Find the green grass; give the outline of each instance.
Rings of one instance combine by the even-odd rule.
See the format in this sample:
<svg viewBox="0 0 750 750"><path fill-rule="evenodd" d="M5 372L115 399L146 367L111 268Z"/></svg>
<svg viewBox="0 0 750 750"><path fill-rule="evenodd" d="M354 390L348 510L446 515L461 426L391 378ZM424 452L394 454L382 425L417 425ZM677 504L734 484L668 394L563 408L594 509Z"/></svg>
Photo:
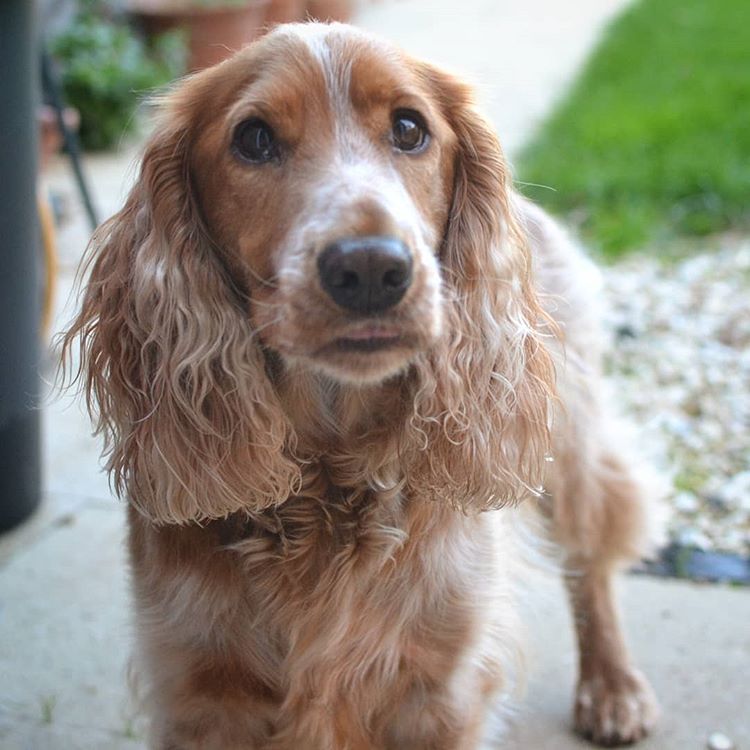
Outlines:
<svg viewBox="0 0 750 750"><path fill-rule="evenodd" d="M611 24L574 85L520 156L516 171L521 190L556 213L569 216L592 245L610 257L660 241L750 227L750 0L639 0ZM552 190L523 183L536 183Z"/></svg>
<svg viewBox="0 0 750 750"><path fill-rule="evenodd" d="M40 698L41 720L43 724L48 725L53 723L55 707L57 703L57 698L53 695L48 695Z"/></svg>

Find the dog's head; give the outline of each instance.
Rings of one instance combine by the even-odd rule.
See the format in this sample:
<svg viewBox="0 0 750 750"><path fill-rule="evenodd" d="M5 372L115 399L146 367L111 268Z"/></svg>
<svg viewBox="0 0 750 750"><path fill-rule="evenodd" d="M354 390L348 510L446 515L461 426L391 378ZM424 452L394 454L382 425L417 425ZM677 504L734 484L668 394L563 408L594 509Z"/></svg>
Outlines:
<svg viewBox="0 0 750 750"><path fill-rule="evenodd" d="M495 135L473 108L469 89L456 79L348 26L311 24L280 27L229 60L182 82L164 101L160 123L147 146L139 178L123 210L100 228L93 239L92 271L82 311L67 339L81 332L89 392L98 404L102 427L109 438L115 483L155 520L169 522L218 517L239 509L254 510L284 501L300 481L294 429L280 401L274 379L301 370L355 390L402 378L409 408L400 410L398 449L410 486L442 495L463 506L488 507L502 503L533 483L547 440L551 366L537 331L542 316L532 289L528 251L514 216L507 168Z"/></svg>

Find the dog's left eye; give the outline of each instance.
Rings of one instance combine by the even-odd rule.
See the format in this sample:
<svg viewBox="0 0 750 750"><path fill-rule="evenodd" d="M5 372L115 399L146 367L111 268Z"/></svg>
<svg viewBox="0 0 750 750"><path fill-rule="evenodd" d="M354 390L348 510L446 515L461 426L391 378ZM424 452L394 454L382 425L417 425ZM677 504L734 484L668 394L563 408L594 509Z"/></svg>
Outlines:
<svg viewBox="0 0 750 750"><path fill-rule="evenodd" d="M398 110L393 114L392 131L393 143L397 149L403 152L421 152L425 147L429 139L429 135L424 121L420 114L411 110Z"/></svg>
<svg viewBox="0 0 750 750"><path fill-rule="evenodd" d="M259 118L252 118L239 124L235 130L233 140L233 148L243 159L256 164L263 164L279 157L279 146L272 129L269 125Z"/></svg>

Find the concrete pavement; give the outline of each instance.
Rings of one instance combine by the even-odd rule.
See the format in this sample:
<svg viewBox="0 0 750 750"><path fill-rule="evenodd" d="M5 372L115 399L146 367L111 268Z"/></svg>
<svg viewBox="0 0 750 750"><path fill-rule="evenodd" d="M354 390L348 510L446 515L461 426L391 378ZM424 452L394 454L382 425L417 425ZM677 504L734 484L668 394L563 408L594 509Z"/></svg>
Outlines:
<svg viewBox="0 0 750 750"><path fill-rule="evenodd" d="M637 665L649 677L662 707L662 718L654 735L636 746L641 750L703 750L711 733L722 732L733 740L737 750L750 749L750 591L627 575L620 583L620 601L628 639ZM531 676L528 693L510 736L507 750L582 750L593 746L571 734L570 721L576 662L572 624L564 602L563 586L547 578L534 587L526 622L530 624Z"/></svg>

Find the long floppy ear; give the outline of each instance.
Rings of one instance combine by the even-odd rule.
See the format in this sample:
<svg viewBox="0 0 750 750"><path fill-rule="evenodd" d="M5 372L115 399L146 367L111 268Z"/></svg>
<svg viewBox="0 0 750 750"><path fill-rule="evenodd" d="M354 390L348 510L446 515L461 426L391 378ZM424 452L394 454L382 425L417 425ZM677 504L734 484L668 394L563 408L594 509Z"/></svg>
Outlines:
<svg viewBox="0 0 750 750"><path fill-rule="evenodd" d="M427 65L422 72L456 137L453 200L441 254L446 312L444 341L421 366L412 427L423 435L421 470L414 473L415 490L437 495L468 511L500 507L540 491L550 438L551 407L554 388L554 368L544 343L555 327L541 309L535 293L529 248L514 210L511 177L495 133L474 107L472 92L465 84Z"/></svg>
<svg viewBox="0 0 750 750"><path fill-rule="evenodd" d="M211 84L211 70L186 81L165 100L160 124L147 146L138 179L122 210L96 230L88 252L89 277L81 310L63 340L64 359L69 362L75 341L80 341L81 361L75 379L82 378L89 408L105 438L105 455L115 490L156 523L179 523L223 517L235 511L253 512L284 501L299 481L299 467L288 457L293 435L266 372L265 362L241 298L200 220L191 185L189 156L195 113Z"/></svg>

